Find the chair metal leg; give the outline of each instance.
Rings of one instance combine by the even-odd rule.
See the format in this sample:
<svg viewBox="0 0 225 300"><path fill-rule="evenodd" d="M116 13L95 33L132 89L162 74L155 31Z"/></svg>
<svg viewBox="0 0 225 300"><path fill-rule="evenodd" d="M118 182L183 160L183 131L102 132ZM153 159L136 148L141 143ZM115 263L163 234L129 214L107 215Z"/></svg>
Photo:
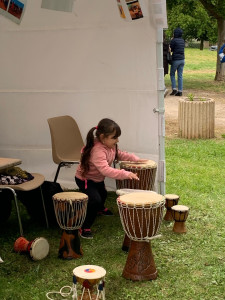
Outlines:
<svg viewBox="0 0 225 300"><path fill-rule="evenodd" d="M60 162L57 168L56 174L54 179L54 183L56 183L59 173L61 167L70 167L75 164L79 164L79 161L62 161L64 162Z"/></svg>
<svg viewBox="0 0 225 300"><path fill-rule="evenodd" d="M13 193L14 197L15 204L17 213L18 221L19 223L20 235L23 236L23 229L21 220L19 208L18 204L17 195L14 189L10 187L1 187L1 189L7 189L11 191Z"/></svg>
<svg viewBox="0 0 225 300"><path fill-rule="evenodd" d="M42 187L40 186L41 195L43 207L45 216L46 224L47 228L49 228L49 225L47 215L45 204L44 197L43 196Z"/></svg>
<svg viewBox="0 0 225 300"><path fill-rule="evenodd" d="M58 166L57 169L56 174L54 179L54 183L56 183L59 173L60 169L64 164L62 161Z"/></svg>

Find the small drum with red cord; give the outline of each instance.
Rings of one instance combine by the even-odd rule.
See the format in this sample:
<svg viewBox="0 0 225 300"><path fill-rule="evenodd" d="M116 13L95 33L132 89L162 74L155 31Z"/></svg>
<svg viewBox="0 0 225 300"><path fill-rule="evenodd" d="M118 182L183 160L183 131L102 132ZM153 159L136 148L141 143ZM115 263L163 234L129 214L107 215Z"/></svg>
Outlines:
<svg viewBox="0 0 225 300"><path fill-rule="evenodd" d="M76 283L78 283L83 287L82 294L79 298L78 294L76 299L82 300L92 300L105 299L105 280L106 270L103 268L99 266L93 265L81 265L83 266L76 267L73 271L74 279L73 279L75 287L76 289Z"/></svg>

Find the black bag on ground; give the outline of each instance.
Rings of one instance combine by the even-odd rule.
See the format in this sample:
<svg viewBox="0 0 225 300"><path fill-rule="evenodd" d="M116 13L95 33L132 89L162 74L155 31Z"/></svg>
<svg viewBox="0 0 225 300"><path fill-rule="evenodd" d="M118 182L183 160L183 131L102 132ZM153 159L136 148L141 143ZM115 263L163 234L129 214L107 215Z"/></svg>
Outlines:
<svg viewBox="0 0 225 300"><path fill-rule="evenodd" d="M24 192L20 191L17 191L17 194L18 198L23 204L26 208L28 213L31 217L39 222L44 223L45 219L41 196L41 192L40 188L38 188L33 190ZM63 191L59 183L56 183L48 181L44 181L44 182L41 187L42 189L43 196L45 201L45 205L49 224L57 224L56 218L55 216L54 207L53 203L52 196L57 193L63 192Z"/></svg>

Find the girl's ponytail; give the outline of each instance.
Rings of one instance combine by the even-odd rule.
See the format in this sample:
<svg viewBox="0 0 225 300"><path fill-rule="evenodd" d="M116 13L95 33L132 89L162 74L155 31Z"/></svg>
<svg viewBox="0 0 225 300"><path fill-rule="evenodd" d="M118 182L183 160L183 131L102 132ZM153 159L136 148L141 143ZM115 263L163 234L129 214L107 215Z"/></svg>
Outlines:
<svg viewBox="0 0 225 300"><path fill-rule="evenodd" d="M83 151L81 157L81 162L82 176L85 177L85 175L89 170L89 162L91 151L94 145L94 129L95 131L96 127L94 127L89 130L89 131L86 138L86 145L83 149Z"/></svg>

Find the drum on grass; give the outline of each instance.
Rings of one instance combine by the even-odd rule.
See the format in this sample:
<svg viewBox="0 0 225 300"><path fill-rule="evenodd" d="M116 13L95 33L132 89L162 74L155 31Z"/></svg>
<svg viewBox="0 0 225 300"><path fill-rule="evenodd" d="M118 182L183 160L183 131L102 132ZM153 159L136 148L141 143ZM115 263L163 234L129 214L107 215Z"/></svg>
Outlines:
<svg viewBox="0 0 225 300"><path fill-rule="evenodd" d="M142 192L157 193L153 191L140 190L138 189L119 189L115 191L118 196L122 196L130 193ZM126 234L125 232L123 243L122 246L122 250L126 252L128 252L130 247L131 240L130 239Z"/></svg>
<svg viewBox="0 0 225 300"><path fill-rule="evenodd" d="M29 253L29 256L35 261L40 260L44 258L48 255L49 251L49 245L48 241L44 238L43 237L39 237L31 241L29 241L23 237L20 237L15 241L14 246L14 251L17 252L25 252Z"/></svg>
<svg viewBox="0 0 225 300"><path fill-rule="evenodd" d="M187 206L181 205L176 205L172 207L171 210L172 215L175 222L173 227L173 231L177 233L186 233L187 231L185 223L187 219L189 213L189 209Z"/></svg>
<svg viewBox="0 0 225 300"><path fill-rule="evenodd" d="M165 201L166 213L164 217L164 220L169 221L173 221L173 217L171 211L172 206L177 205L179 200L179 196L174 194L166 194L165 197Z"/></svg>
<svg viewBox="0 0 225 300"><path fill-rule="evenodd" d="M127 179L123 180L116 180L117 189L121 189L126 188L131 189L152 190L153 190L154 187L156 174L157 166L156 162L152 161L153 160L149 160L145 163L129 162L125 161L121 162L120 165L120 169L124 169L127 171L135 173L139 177L139 181L135 180L131 180Z"/></svg>
<svg viewBox="0 0 225 300"><path fill-rule="evenodd" d="M80 242L78 231L83 224L86 214L88 198L87 194L76 192L62 192L56 194L52 196L56 218L58 223L60 227L63 231L60 241L59 252L58 254L59 258L68 259L78 258L82 256L83 252L81 247Z"/></svg>
<svg viewBox="0 0 225 300"><path fill-rule="evenodd" d="M105 299L105 280L106 270L103 268L99 266L93 265L85 265L77 267L73 270L73 272L74 278L73 278L75 290L75 298L73 299L84 300L90 300ZM82 287L82 292L80 297L77 292L76 285L78 282Z"/></svg>
<svg viewBox="0 0 225 300"><path fill-rule="evenodd" d="M124 230L126 234L131 240L130 248L128 254L127 260L123 272L123 277L136 281L137 280L152 280L157 278L157 272L151 248L150 240L159 236L158 231L162 222L165 200L164 196L154 193L142 193L132 193L118 197L117 201L121 222Z"/></svg>

